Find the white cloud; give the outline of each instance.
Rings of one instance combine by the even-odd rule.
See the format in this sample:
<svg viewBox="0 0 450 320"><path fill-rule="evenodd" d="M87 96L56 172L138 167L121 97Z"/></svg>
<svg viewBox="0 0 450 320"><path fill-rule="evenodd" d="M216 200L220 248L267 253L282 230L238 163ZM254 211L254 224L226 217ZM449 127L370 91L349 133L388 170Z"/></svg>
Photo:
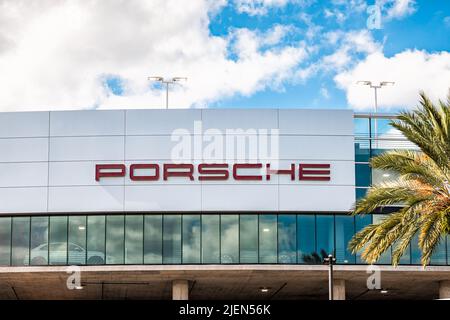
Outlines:
<svg viewBox="0 0 450 320"><path fill-rule="evenodd" d="M107 1L93 0L45 0L34 2L27 0L0 0L0 110L27 110L88 108L94 106L101 108L142 108L161 107L164 102L164 93L160 90L149 90L148 75L187 76L189 80L182 86L174 88L170 96L172 106L182 107L201 106L221 98L239 94L248 95L268 87L277 87L299 71L298 65L309 55L303 43L282 47L279 42L288 30L280 25L264 34L244 29L235 29L229 37L211 36L208 27L210 14L220 9L226 1L196 0L182 3L178 0L129 1L111 0ZM113 75L122 78L125 93L121 96L115 95L103 84L106 75ZM238 58L230 58L230 48Z"/></svg>
<svg viewBox="0 0 450 320"><path fill-rule="evenodd" d="M387 18L388 19L400 19L410 15L416 12L416 1L414 0L382 0L381 3L387 6L386 12Z"/></svg>
<svg viewBox="0 0 450 320"><path fill-rule="evenodd" d="M362 61L358 63L352 68L341 72L336 75L335 81L340 88L346 91L347 100L350 106L358 110L369 109L373 109L373 92L369 87L356 85L357 80L386 81L395 81L395 85L382 88L379 93L379 107L387 109L398 107L405 108L414 108L418 103L418 94L420 90L424 90L432 99L446 99L450 85L450 52L428 53L424 51L412 50L407 50L390 57L386 57L380 52L375 52L369 55Z"/></svg>
<svg viewBox="0 0 450 320"><path fill-rule="evenodd" d="M275 8L281 8L288 4L289 0L235 0L235 4L238 12L242 13L246 13L253 16L256 15L263 15L267 13L268 9Z"/></svg>
<svg viewBox="0 0 450 320"><path fill-rule="evenodd" d="M258 16L267 14L269 10L274 9L279 9L284 7L290 3L298 5L305 7L310 5L317 0L234 0L235 6L239 13L245 13L251 16Z"/></svg>

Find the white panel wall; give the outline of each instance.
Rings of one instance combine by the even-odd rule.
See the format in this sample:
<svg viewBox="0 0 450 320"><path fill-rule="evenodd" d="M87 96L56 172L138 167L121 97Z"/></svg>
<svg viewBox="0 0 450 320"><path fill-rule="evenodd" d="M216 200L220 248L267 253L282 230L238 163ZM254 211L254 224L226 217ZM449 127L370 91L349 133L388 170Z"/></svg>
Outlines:
<svg viewBox="0 0 450 320"><path fill-rule="evenodd" d="M265 212L288 211L298 212L317 211L332 212L349 210L354 202L354 160L353 115L349 110L206 109L186 110L130 110L0 113L0 214L43 213L63 213L140 211L169 212L217 212L250 211ZM236 181L232 179L232 164L248 162L248 154L230 157L224 148L222 159L212 158L196 150L197 142L219 132L225 134L227 129L257 130L279 129L279 169L288 169L291 162L297 165L296 178L298 178L298 163L328 163L331 167L331 181L291 181L287 175L272 175L271 181ZM174 130L185 139L192 142L190 153L180 160L184 163L193 163L196 169L199 163L228 163L230 167L230 179L226 181L198 181L196 171L194 181L179 177L163 181L160 172L161 180L154 182L139 182L130 180L128 174L129 165L133 163L159 163L162 171L163 164L171 162L173 147L178 143L170 137ZM127 165L126 177L103 178L99 181L95 181L95 165L104 163ZM250 161L264 163L269 162L265 157L252 157ZM249 169L241 173L259 173ZM202 141L203 148L208 145L209 141Z"/></svg>

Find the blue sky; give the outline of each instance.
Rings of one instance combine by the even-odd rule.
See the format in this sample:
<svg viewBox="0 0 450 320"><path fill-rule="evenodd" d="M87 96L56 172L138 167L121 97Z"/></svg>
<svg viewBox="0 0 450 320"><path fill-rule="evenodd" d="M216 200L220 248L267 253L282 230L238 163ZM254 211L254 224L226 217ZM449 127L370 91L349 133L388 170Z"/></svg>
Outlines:
<svg viewBox="0 0 450 320"><path fill-rule="evenodd" d="M29 0L3 0L0 16L0 111L141 108L163 108L165 104L164 86L148 81L148 76L159 76L169 79L175 76L188 77L187 81L170 87L170 108L222 108L227 107L250 108L349 108L364 112L373 110L373 92L367 87L356 85L357 80L394 81L396 85L380 90L379 111L390 112L415 107L419 90L424 90L433 99L445 99L450 86L450 0L194 0L181 2L177 0L125 0L38 1L29 6Z"/></svg>
<svg viewBox="0 0 450 320"><path fill-rule="evenodd" d="M430 53L450 50L450 17L450 1L442 0L421 0L414 4L415 12L400 19L387 20L382 18L381 29L374 29L370 31L375 40L384 44L383 52L386 57L391 57L398 53L408 49L424 50ZM365 28L368 16L367 12L350 12L350 17L340 24L333 19L326 18L324 12L326 8L333 7L332 1L319 1L307 8L298 3L293 3L281 8L276 8L266 15L253 15L237 12L233 3L229 3L218 15L214 16L209 27L211 34L223 36L228 34L230 28L246 27L255 30L268 30L275 25L291 25L302 29L306 26L299 17L302 12L312 16L314 23L322 27L322 32L337 30L346 31ZM215 102L214 107L270 107L274 106L281 107L341 108L347 106L345 92L337 87L332 78L334 73L320 73L303 83L284 86L282 91L276 91L269 89L247 96L239 95L229 99L225 99ZM326 98L319 94L321 88L326 88L330 96ZM370 6L376 1L366 1ZM292 41L292 38L285 41ZM450 88L450 78L448 84Z"/></svg>

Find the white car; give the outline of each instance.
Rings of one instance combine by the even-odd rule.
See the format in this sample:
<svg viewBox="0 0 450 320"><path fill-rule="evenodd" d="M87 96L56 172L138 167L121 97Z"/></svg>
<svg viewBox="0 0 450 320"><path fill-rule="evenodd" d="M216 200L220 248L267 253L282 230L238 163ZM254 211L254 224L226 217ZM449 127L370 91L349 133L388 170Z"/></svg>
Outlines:
<svg viewBox="0 0 450 320"><path fill-rule="evenodd" d="M32 265L47 265L48 263L49 252L48 247L51 246L51 264L58 265L64 265L68 263L72 265L81 265L86 264L90 265L103 264L105 263L105 253L98 251L87 251L87 255L85 249L77 244L61 242L59 243L49 243L51 244L44 243L32 249L30 263ZM28 254L25 258L25 262L28 262Z"/></svg>

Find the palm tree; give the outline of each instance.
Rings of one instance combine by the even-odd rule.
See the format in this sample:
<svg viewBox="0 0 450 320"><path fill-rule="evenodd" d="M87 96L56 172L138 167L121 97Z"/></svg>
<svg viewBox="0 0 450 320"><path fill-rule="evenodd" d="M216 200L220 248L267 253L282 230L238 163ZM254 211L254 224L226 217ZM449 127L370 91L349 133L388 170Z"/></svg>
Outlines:
<svg viewBox="0 0 450 320"><path fill-rule="evenodd" d="M446 102L441 101L437 104L433 104L425 94L420 92L420 105L415 111L401 112L396 120L391 121L391 126L399 130L405 137L416 145L421 150L396 150L388 151L371 159L370 163L373 168L387 170L397 174L397 179L372 186L365 197L357 202L353 211L354 215L373 212L379 207L399 205L399 209L376 224L371 224L356 234L349 243L349 249L354 253L362 250L362 258L368 263L375 263L386 250L393 246L392 264L397 266L401 257L414 237L418 233L419 247L422 252L421 262L424 266L428 264L431 256L445 235L450 234L450 93Z"/></svg>

